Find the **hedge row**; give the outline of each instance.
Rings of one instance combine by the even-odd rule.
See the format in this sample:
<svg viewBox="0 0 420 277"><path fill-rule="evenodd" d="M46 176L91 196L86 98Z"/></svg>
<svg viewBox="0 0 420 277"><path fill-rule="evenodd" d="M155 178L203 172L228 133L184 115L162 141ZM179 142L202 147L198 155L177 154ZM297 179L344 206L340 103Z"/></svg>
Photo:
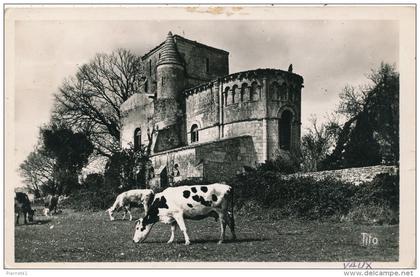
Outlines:
<svg viewBox="0 0 420 277"><path fill-rule="evenodd" d="M334 179L327 179L319 181L306 177L298 177L288 180L282 179L280 174L270 171L257 170L236 176L231 182L235 189L236 203L239 209L247 209L256 207L249 207L250 202L264 209L276 209L280 216L288 216L311 219L339 218L343 220L366 222L393 223L398 222L399 200L399 177L386 174L379 175L370 183L357 186Z"/></svg>

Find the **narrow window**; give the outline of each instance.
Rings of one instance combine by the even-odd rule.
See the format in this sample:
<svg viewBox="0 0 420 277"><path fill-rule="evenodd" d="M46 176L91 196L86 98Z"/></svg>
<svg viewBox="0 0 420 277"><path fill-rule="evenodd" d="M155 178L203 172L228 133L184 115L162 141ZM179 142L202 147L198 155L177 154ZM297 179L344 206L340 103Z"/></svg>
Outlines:
<svg viewBox="0 0 420 277"><path fill-rule="evenodd" d="M206 58L206 73L209 73L210 69L209 71L210 68L209 67L209 58Z"/></svg>
<svg viewBox="0 0 420 277"><path fill-rule="evenodd" d="M134 151L136 151L140 150L141 144L141 130L140 128L136 128L134 132L134 140L133 138L134 144Z"/></svg>
<svg viewBox="0 0 420 277"><path fill-rule="evenodd" d="M235 85L234 85L232 89L232 104L235 104L236 102L236 98L235 100L237 88L239 86Z"/></svg>
<svg viewBox="0 0 420 277"><path fill-rule="evenodd" d="M224 96L225 106L229 105L228 104L228 99L229 89L231 88L227 87L226 87L224 92Z"/></svg>
<svg viewBox="0 0 420 277"><path fill-rule="evenodd" d="M146 80L145 84L144 89L147 94L148 91L148 80Z"/></svg>
<svg viewBox="0 0 420 277"><path fill-rule="evenodd" d="M293 116L291 112L289 111L284 111L281 116L281 117L279 121L279 143L280 149L289 150L290 150L291 146L291 139L292 133L291 135L292 127L292 120Z"/></svg>
<svg viewBox="0 0 420 277"><path fill-rule="evenodd" d="M151 77L152 73L152 63L150 58L149 60L149 74Z"/></svg>
<svg viewBox="0 0 420 277"><path fill-rule="evenodd" d="M251 85L250 90L250 101L257 101L259 98L259 88L257 82L253 82Z"/></svg>
<svg viewBox="0 0 420 277"><path fill-rule="evenodd" d="M191 142L194 143L192 142L197 142L199 139L198 129L198 125L197 124L193 124L191 128Z"/></svg>

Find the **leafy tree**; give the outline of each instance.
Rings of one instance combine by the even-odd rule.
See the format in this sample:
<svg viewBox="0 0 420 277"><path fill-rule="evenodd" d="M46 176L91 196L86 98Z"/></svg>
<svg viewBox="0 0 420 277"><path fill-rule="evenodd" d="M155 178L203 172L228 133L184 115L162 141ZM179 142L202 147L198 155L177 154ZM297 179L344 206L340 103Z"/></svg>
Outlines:
<svg viewBox="0 0 420 277"><path fill-rule="evenodd" d="M78 70L75 76L65 80L55 97L56 101L53 113L53 117L63 122L77 132L82 132L88 134L98 154L109 157L114 153L118 151L120 136L120 124L121 118L120 105L135 93L140 91L140 87L144 84L144 78L142 74L142 69L141 58L127 50L119 49L110 54L98 54L87 64L82 65Z"/></svg>
<svg viewBox="0 0 420 277"><path fill-rule="evenodd" d="M323 167L329 169L348 167L365 166L373 165L383 163L398 164L399 160L399 75L394 66L382 62L380 66L377 70L372 70L368 77L372 84L365 87L362 92L357 93L346 88L341 98L342 100L339 107L338 112L347 116L347 120L339 134L336 146L334 150L323 162Z"/></svg>
<svg viewBox="0 0 420 277"><path fill-rule="evenodd" d="M147 151L147 147L143 146L138 150L134 150L132 143L129 148L121 149L110 157L105 169L105 185L113 188L117 192L125 191L130 189L139 188L146 188L148 181L151 177L150 175L151 163L149 159L149 155Z"/></svg>
<svg viewBox="0 0 420 277"><path fill-rule="evenodd" d="M53 179L50 188L56 193L70 193L78 184L78 175L83 167L87 164L89 157L93 150L93 145L85 134L81 133L75 133L71 130L61 125L52 124L50 128L41 128L41 134L45 151L47 155L55 160L53 168Z"/></svg>

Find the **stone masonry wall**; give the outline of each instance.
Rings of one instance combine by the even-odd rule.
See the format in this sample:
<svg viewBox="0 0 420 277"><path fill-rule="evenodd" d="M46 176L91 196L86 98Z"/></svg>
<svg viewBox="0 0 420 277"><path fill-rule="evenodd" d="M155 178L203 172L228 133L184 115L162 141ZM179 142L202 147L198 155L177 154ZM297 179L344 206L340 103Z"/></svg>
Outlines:
<svg viewBox="0 0 420 277"><path fill-rule="evenodd" d="M191 128L195 123L198 127L199 133L199 143L203 142L214 141L218 139L219 137L218 127L217 126L219 121L218 114L218 95L217 86L215 87L214 86L208 88L204 91L190 95L186 99L186 118L187 140L188 144L191 144Z"/></svg>
<svg viewBox="0 0 420 277"><path fill-rule="evenodd" d="M175 150L171 150L156 154L151 157L156 175L156 179L152 181L153 186L160 186L159 174L162 169L166 167L167 172L171 173L176 164L180 173L174 181L190 178L200 178L210 182L225 181L242 170L244 166L253 166L257 160L252 138L247 136L228 139L220 140L216 142L193 145L182 147Z"/></svg>
<svg viewBox="0 0 420 277"><path fill-rule="evenodd" d="M398 172L398 168L395 166L391 166L379 165L377 166L364 167L356 168L350 168L338 170L322 171L317 172L301 173L292 174L285 176L285 179L289 179L295 177L311 177L317 180L322 180L326 178L333 178L352 183L358 185L365 182L369 182L373 180L375 176L383 173L387 173L395 176Z"/></svg>
<svg viewBox="0 0 420 277"><path fill-rule="evenodd" d="M121 121L121 134L120 143L123 148L127 148L130 143L134 144L134 132L137 128L141 128L141 138L142 144L148 145L147 129L151 126L149 126L149 121L154 112L153 104L149 98L144 94L137 93L130 97L121 107L121 111L123 115Z"/></svg>

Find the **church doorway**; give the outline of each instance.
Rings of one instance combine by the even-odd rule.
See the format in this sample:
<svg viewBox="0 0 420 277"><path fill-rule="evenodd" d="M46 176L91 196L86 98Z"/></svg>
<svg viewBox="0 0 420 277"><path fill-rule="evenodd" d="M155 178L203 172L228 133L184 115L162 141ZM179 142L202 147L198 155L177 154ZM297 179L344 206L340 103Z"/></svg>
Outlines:
<svg viewBox="0 0 420 277"><path fill-rule="evenodd" d="M279 129L278 127L279 133L279 145L280 149L286 150L290 150L291 146L291 138L292 124L292 120L293 116L291 112L287 110L285 110L281 115L279 122Z"/></svg>

